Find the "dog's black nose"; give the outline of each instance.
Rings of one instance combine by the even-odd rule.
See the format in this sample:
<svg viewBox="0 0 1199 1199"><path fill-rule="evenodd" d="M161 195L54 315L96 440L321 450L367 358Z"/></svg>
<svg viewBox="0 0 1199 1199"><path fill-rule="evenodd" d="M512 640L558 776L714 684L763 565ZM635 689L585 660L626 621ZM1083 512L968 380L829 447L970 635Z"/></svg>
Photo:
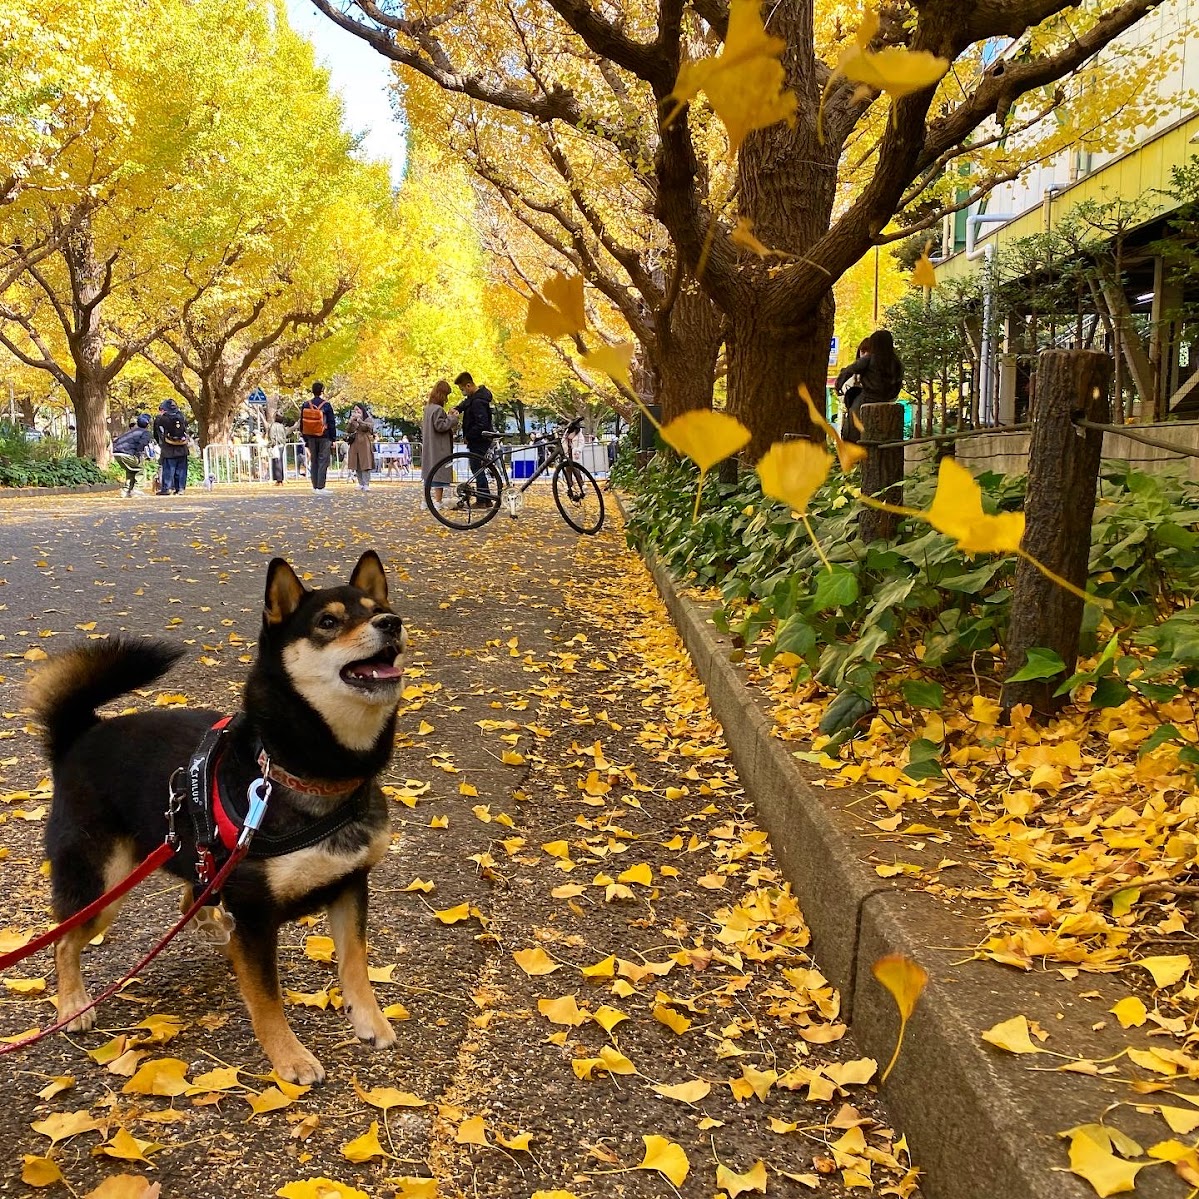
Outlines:
<svg viewBox="0 0 1199 1199"><path fill-rule="evenodd" d="M402 629L402 619L397 615L388 613L375 616L371 621L372 626L387 635L398 636Z"/></svg>

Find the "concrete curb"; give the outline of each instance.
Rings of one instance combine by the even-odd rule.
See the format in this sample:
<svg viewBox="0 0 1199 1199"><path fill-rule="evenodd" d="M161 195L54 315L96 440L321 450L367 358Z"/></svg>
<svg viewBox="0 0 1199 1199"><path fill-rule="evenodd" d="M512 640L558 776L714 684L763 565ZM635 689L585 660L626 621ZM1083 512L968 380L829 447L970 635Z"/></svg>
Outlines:
<svg viewBox="0 0 1199 1199"><path fill-rule="evenodd" d="M978 917L952 910L941 899L880 879L864 860L880 845L860 832L861 817L838 804L843 793L812 788L784 743L772 735L772 723L729 656L733 645L717 633L703 609L682 596L666 568L647 555L657 587L706 687L713 712L722 725L743 785L806 915L821 971L842 991L842 1010L860 1046L883 1065L891 1058L899 1026L895 1003L871 975L871 963L888 954L903 953L929 970L930 982L907 1028L902 1054L882 1093L889 1112L910 1142L926 1199L1094 1199L1092 1187L1065 1171L1067 1156L1058 1132L1099 1119L1109 1105L1135 1097L1105 1079L1053 1072L1053 1066L995 1050L980 1039L980 1031L1022 1012L1052 1032L1051 1049L1086 1056L1117 1055L1127 1040L1093 1026L1128 989L1108 975L1086 975L1073 987L1049 973L1023 974L991 962L963 961L987 932ZM1145 1170L1137 1179L1138 1196L1177 1196L1179 1181L1167 1170ZM1148 1146L1171 1135L1147 1117L1131 1115L1119 1125Z"/></svg>
<svg viewBox="0 0 1199 1199"><path fill-rule="evenodd" d="M55 487L38 487L0 488L0 500L11 499L47 497L66 495L114 492L121 490L121 483L111 483Z"/></svg>

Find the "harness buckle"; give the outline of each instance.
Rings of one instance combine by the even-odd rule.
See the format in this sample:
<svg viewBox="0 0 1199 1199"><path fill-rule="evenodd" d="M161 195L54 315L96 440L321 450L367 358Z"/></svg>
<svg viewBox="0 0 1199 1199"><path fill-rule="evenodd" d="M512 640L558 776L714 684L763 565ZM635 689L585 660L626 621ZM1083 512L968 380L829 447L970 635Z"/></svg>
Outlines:
<svg viewBox="0 0 1199 1199"><path fill-rule="evenodd" d="M272 789L271 784L265 776L254 780L247 790L248 809L237 843L238 849L247 846L259 828L266 811ZM269 757L264 768L264 776L269 770Z"/></svg>
<svg viewBox="0 0 1199 1199"><path fill-rule="evenodd" d="M197 881L201 887L205 887L215 874L215 860L209 846L197 846L196 861L196 873Z"/></svg>
<svg viewBox="0 0 1199 1199"><path fill-rule="evenodd" d="M177 848L179 844L179 838L176 829L176 818L181 810L187 792L178 788L177 783L186 773L185 768L181 767L174 771L169 782L168 791L168 804L165 812L168 829L164 842L172 848Z"/></svg>

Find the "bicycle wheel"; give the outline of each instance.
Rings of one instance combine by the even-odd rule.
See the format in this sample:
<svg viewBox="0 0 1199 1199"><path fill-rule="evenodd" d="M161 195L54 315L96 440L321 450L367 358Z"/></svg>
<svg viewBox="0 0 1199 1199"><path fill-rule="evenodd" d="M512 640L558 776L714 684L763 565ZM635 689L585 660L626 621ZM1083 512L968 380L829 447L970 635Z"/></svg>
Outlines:
<svg viewBox="0 0 1199 1199"><path fill-rule="evenodd" d="M552 492L555 503L567 524L580 533L589 535L597 533L602 526L604 517L604 501L596 480L584 467L573 461L559 463L552 476Z"/></svg>
<svg viewBox="0 0 1199 1199"><path fill-rule="evenodd" d="M496 466L488 461L476 470L471 463L472 456L464 451L450 455L436 464L425 483L424 490L426 506L433 516L446 527L457 530L479 528L492 519L497 511L502 488L502 479ZM440 507L433 499L431 494L433 487L443 486L444 502ZM442 486L432 481L440 476L452 480Z"/></svg>

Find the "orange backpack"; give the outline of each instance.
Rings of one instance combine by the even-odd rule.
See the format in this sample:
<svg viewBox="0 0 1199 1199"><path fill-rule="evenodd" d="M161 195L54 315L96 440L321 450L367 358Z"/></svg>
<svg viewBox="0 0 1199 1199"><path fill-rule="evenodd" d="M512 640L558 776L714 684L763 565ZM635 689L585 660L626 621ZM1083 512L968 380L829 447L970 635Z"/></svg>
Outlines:
<svg viewBox="0 0 1199 1199"><path fill-rule="evenodd" d="M306 401L301 410L301 432L304 437L325 437L326 427L324 414L321 408L311 403Z"/></svg>

